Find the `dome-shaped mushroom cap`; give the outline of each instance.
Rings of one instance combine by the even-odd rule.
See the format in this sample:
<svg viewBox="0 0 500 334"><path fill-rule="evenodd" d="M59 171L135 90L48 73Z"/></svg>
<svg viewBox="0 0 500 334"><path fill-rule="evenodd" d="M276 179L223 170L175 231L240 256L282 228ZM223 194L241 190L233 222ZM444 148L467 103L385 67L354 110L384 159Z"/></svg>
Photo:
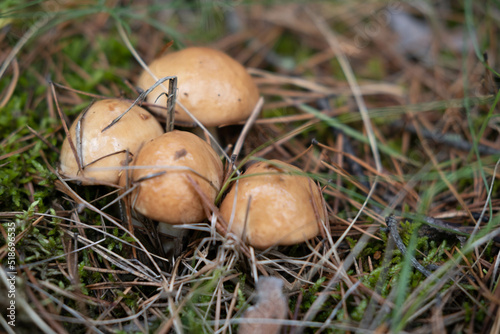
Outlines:
<svg viewBox="0 0 500 334"><path fill-rule="evenodd" d="M318 187L310 178L296 174L302 172L299 168L276 160L268 162L259 162L249 167L243 175L248 177L240 178L236 195L236 185L233 186L221 204L220 213L229 224L233 208L234 199L237 195L234 219L231 226L231 231L241 238L245 237L246 242L256 248L264 249L274 245L291 245L305 241L318 235L320 224L317 219L325 220L323 199Z"/></svg>
<svg viewBox="0 0 500 334"><path fill-rule="evenodd" d="M195 135L188 132L175 130L167 133L145 144L134 161L134 166L152 167L145 169L135 169L130 172L132 182L145 178L139 184L138 190L132 193L132 201L136 210L140 213L152 219L171 224L186 224L200 222L206 217L201 199L193 186L185 176L190 175L198 184L200 190L213 202L221 186L223 175L222 162L210 145ZM119 184L124 185L126 172L122 174ZM195 173L186 168L196 171ZM164 171L162 175L157 174Z"/></svg>
<svg viewBox="0 0 500 334"><path fill-rule="evenodd" d="M159 78L170 76L177 76L178 84L177 98L204 126L213 126L236 123L247 118L257 103L259 96L258 89L250 76L244 67L231 57L220 51L203 47L192 47L179 51L170 53L153 61L149 66L150 70ZM166 106L166 99L164 90L160 85L147 96L148 102ZM148 72L144 71L139 78L137 85L145 90L154 85L155 81ZM193 123L192 119L177 105L175 111L175 118L181 121ZM166 110L156 109L160 111L166 114Z"/></svg>
<svg viewBox="0 0 500 334"><path fill-rule="evenodd" d="M101 182L118 183L120 168L126 163L126 149L133 156L143 143L161 135L163 131L158 121L147 111L142 108L135 106L122 118L110 128L103 132L101 131L130 107L131 103L116 99L108 99L95 102L86 112L82 112L73 123L69 131L71 139L77 151L81 151L81 159L83 170L79 173L77 161L67 138L63 142L60 159L60 173L68 177L86 177L82 184L92 184ZM100 167L117 167L117 170L95 171L90 169ZM76 135L76 130L79 123L79 136ZM81 144L76 141L79 137Z"/></svg>

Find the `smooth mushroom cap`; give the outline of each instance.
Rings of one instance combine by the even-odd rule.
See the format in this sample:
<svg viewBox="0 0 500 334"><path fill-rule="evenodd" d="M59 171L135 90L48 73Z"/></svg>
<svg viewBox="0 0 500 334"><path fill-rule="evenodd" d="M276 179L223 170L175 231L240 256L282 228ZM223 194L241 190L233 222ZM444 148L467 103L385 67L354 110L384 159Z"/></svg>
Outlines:
<svg viewBox="0 0 500 334"><path fill-rule="evenodd" d="M149 66L150 70L159 78L177 75L177 100L183 104L204 126L216 126L224 124L233 124L247 118L250 114L258 101L259 95L258 89L251 77L243 66L231 57L220 51L204 47L192 47L179 51L173 52L153 61ZM148 102L166 106L166 98L164 89L160 85L147 96ZM143 71L136 85L145 90L151 87L156 82L147 71ZM192 123L194 121L176 104L175 113L176 120ZM166 113L165 109L156 109L156 111Z"/></svg>
<svg viewBox="0 0 500 334"><path fill-rule="evenodd" d="M129 108L131 103L116 99L108 99L95 102L88 110L81 113L73 123L69 131L71 139L77 152L81 152L82 171L80 173L77 160L67 137L63 142L60 159L60 173L68 177L73 177L81 179L83 184L96 184L101 182L118 183L120 167L126 164L126 149L133 156L144 143L162 134L163 130L158 121L147 111L142 108L135 106L119 121L107 130L102 132L113 120ZM116 167L116 169L103 171L91 170L100 167ZM79 125L79 137L75 134Z"/></svg>
<svg viewBox="0 0 500 334"><path fill-rule="evenodd" d="M255 248L263 249L276 245L291 245L306 241L318 235L320 224L317 219L325 220L325 209L323 197L317 185L308 177L295 174L303 172L298 168L275 159L268 162L259 162L249 167L243 175L247 176L239 180L237 191L235 183L221 204L220 211L222 216L231 227L231 231ZM236 205L234 213L234 220L230 222L233 209L233 204L236 195Z"/></svg>
<svg viewBox="0 0 500 334"><path fill-rule="evenodd" d="M129 184L139 180L139 188L132 193L131 199L135 209L140 213L152 219L171 224L186 224L200 222L206 217L202 200L188 179L188 175L199 185L199 189L213 202L221 186L223 175L223 168L221 160L210 145L195 135L188 132L175 130L167 133L145 144L134 161L134 169L129 174ZM119 184L125 185L127 173L123 173ZM147 166L152 168L137 169L137 166Z"/></svg>

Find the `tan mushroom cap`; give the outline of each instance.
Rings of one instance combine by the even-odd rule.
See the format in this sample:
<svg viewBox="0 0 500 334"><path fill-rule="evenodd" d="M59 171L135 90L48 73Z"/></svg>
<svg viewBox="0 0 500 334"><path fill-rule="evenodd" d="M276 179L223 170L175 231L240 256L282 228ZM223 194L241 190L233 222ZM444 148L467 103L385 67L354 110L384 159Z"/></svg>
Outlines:
<svg viewBox="0 0 500 334"><path fill-rule="evenodd" d="M134 168L138 166L153 167L143 169L133 169L130 173L130 178L132 182L140 180L138 189L132 193L132 202L138 212L152 219L171 224L186 224L200 222L206 217L201 198L187 178L187 174L198 183L200 190L213 202L221 186L223 175L223 167L220 159L210 145L195 135L188 132L175 130L166 133L144 145L134 162ZM119 184L124 185L127 173L123 173ZM161 172L165 174L157 175Z"/></svg>
<svg viewBox="0 0 500 334"><path fill-rule="evenodd" d="M68 177L83 178L82 184L96 184L101 182L118 183L120 169L101 171L91 169L103 167L120 167L126 163L126 149L131 155L135 154L141 145L150 140L161 135L164 131L158 121L147 111L142 108L135 106L119 121L107 130L102 132L105 127L130 107L131 103L116 99L108 99L95 102L88 110L81 113L73 123L69 131L71 139L78 153L81 149L81 159L83 170L79 172L77 160L67 138L63 142L60 159L60 173ZM79 143L77 142L76 129L79 124Z"/></svg>
<svg viewBox="0 0 500 334"><path fill-rule="evenodd" d="M318 235L320 224L317 219L325 220L324 202L320 191L316 184L308 177L289 173L293 172L303 172L298 168L275 159L268 162L259 162L249 167L243 175L247 177L239 179L234 217L231 227L232 232L241 238L245 237L245 241L252 246L259 249L263 249L276 245L291 245L303 242ZM222 203L220 209L221 216L229 223L231 217L236 190L236 184L234 184ZM248 204L250 207L247 214Z"/></svg>
<svg viewBox="0 0 500 334"><path fill-rule="evenodd" d="M220 51L204 47L191 47L180 51L170 53L153 61L149 66L150 70L158 77L177 76L178 84L177 98L204 126L213 126L236 123L247 118L257 103L259 96L258 89L251 77L243 66L231 57ZM164 89L160 85L147 96L148 102L166 106L166 98ZM154 85L155 81L148 72L144 71L139 78L137 85L145 90ZM175 111L176 120L192 123L194 121L177 105ZM158 112L167 113L164 109L157 109Z"/></svg>

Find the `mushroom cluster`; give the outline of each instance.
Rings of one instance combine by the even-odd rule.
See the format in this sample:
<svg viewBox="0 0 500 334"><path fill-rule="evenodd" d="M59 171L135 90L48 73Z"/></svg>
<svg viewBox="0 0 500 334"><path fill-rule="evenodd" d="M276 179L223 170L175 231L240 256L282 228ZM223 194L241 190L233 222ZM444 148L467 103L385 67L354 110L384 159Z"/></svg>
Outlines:
<svg viewBox="0 0 500 334"><path fill-rule="evenodd" d="M137 106L130 108L130 103L115 98L96 102L80 115L73 124L63 145L59 172L73 180L77 179L84 184L117 184L125 189L130 189L130 198L134 211L156 221L171 224L188 224L201 222L208 217L207 200L214 203L223 183L223 166L220 158L208 143L190 132L175 130L164 133L158 121L147 111ZM256 162L234 183L220 206L220 214L229 224L229 230L251 246L262 249L277 245L290 245L308 240L318 235L321 224L327 219L323 197L317 185L298 168L278 161ZM176 76L178 81L177 103L186 108L205 126L235 123L248 117L259 99L258 89L243 66L222 52L206 48L195 47L172 53L154 61L149 66L153 74L145 72L139 77L138 86L148 90L155 82L154 76L160 78ZM158 86L147 97L149 102L165 105L167 98L164 93L164 87ZM190 117L176 106L175 111L177 120L191 122Z"/></svg>

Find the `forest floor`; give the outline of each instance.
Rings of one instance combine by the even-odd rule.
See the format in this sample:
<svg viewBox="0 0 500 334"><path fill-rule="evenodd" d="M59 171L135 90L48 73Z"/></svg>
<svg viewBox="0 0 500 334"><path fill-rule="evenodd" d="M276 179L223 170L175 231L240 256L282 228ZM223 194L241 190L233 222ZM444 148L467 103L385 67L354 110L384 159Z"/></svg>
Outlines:
<svg viewBox="0 0 500 334"><path fill-rule="evenodd" d="M255 304L258 277L271 276L281 279L288 306L287 318L278 321L283 333L500 333L500 213L499 166L500 162L499 63L500 4L496 1L385 2L381 1L318 2L296 1L179 1L39 1L21 2L8 0L0 2L0 280L1 323L7 333L123 333L138 332L235 333L246 309ZM158 234L156 221L135 230L128 225L129 208L119 203L119 187L85 186L69 182L58 173L59 155L67 126L94 100L112 96L133 101L139 96L135 84L142 70L137 57L148 63L166 52L199 45L220 49L244 65L255 81L265 102L259 116L251 126L236 164L243 170L254 160L278 159L299 167L321 187L329 215L321 235L298 245L258 250L240 245L208 221L193 227L184 239ZM242 129L243 124L218 129L219 144L230 154ZM161 244L174 244L166 254Z"/></svg>

